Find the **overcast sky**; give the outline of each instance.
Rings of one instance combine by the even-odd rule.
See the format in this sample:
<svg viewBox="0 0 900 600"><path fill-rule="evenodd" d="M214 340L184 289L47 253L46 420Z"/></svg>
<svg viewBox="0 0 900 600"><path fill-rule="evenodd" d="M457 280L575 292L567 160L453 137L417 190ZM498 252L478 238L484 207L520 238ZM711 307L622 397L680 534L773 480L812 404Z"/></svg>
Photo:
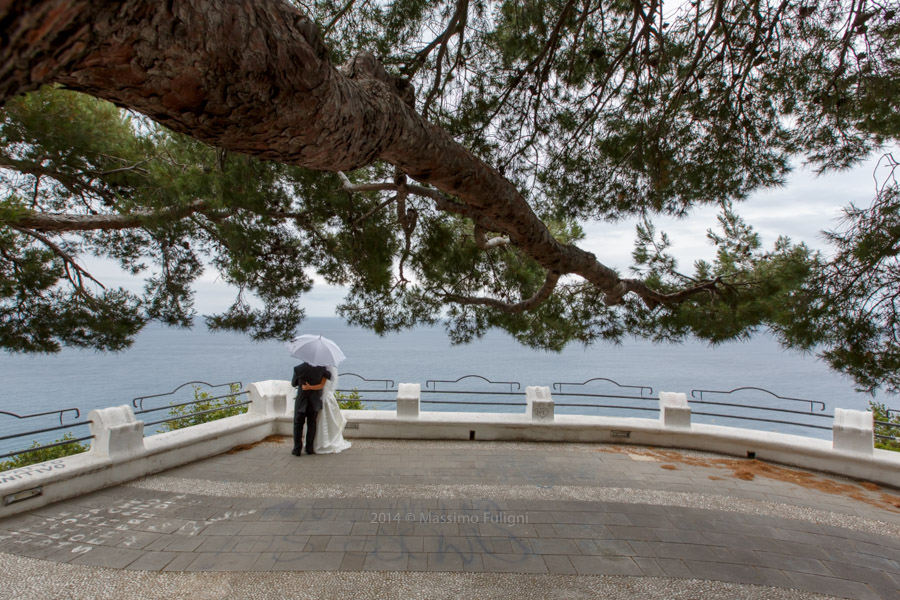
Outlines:
<svg viewBox="0 0 900 600"><path fill-rule="evenodd" d="M842 207L852 203L868 207L875 195L875 171L879 156L850 171L816 177L807 168L797 167L784 187L755 194L750 200L737 206L737 211L760 235L765 248L770 248L779 235L786 235L796 242L803 241L813 248L826 249L821 234L823 230L836 228ZM706 238L706 230L717 227L715 208L696 209L687 220L662 219L655 221L658 229L666 232L673 244L671 251L676 257L683 272L690 272L694 261L701 258L711 260L715 251ZM635 234L634 222L621 222L613 225L592 223L585 226L587 237L580 245L595 254L600 261L627 275ZM214 271L208 270L196 284L196 309L201 315L225 310L234 299L235 292L220 279ZM302 300L308 316L334 316L336 307L346 291L317 280L317 286ZM122 286L138 292L142 286L141 282L121 272L112 261L99 262L90 260L87 267L108 287ZM879 167L883 177L887 174L885 167Z"/></svg>

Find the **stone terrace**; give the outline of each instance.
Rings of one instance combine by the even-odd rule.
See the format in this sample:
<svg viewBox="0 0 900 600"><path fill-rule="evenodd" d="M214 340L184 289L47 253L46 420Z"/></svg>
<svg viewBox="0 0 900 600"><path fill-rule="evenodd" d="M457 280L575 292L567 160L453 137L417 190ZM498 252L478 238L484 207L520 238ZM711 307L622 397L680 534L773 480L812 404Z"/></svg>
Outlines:
<svg viewBox="0 0 900 600"><path fill-rule="evenodd" d="M897 490L758 462L703 453L600 444L354 440L352 449L338 455L292 457L288 438L274 437L257 444L145 478L0 520L0 598L360 598L548 598L816 598L895 599L900 597L900 495Z"/></svg>

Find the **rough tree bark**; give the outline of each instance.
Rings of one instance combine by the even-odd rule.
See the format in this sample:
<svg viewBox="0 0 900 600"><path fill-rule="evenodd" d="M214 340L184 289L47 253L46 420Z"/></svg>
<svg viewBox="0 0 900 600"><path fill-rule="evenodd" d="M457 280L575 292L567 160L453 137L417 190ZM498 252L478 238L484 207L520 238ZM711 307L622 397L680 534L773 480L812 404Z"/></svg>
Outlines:
<svg viewBox="0 0 900 600"><path fill-rule="evenodd" d="M578 274L605 292L607 303L619 303L627 292L634 292L650 306L675 302L716 285L713 281L673 294L661 294L637 280L622 278L583 249L556 241L516 188L501 174L416 113L409 103L409 92L370 57L360 56L344 73L330 63L324 42L315 24L295 8L279 1L183 0L170 2L85 0L0 0L0 102L51 81L140 112L168 127L219 147L318 170L351 170L382 159L419 182L426 183L458 200L438 202L438 208L470 216L478 226L504 235L553 275Z"/></svg>

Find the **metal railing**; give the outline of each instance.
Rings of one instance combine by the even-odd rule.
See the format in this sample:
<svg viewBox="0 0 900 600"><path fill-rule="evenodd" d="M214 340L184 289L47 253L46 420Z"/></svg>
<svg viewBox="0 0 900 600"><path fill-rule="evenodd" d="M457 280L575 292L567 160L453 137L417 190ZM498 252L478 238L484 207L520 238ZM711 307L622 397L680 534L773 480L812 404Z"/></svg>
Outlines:
<svg viewBox="0 0 900 600"><path fill-rule="evenodd" d="M0 411L0 414L20 419L29 419L54 415L59 415L60 426L46 427L8 435L0 436L0 442L62 430L68 430L78 427L89 426L91 421L77 421L65 424L63 421L65 413L74 412L74 419L80 419L81 411L77 408L66 408L57 410L23 415L7 411ZM80 437L34 446L0 454L0 459L3 459L31 452L49 449L74 443L78 443L93 439L93 434Z"/></svg>
<svg viewBox="0 0 900 600"><path fill-rule="evenodd" d="M460 396L469 398L480 397L514 397L519 400L513 401L487 400L419 400L423 404L471 406L475 405L482 406L513 406L524 407L525 403L521 398L521 383L512 381L494 381L480 375L468 374L453 380L426 380L425 389L421 390L422 394ZM509 391L503 391L474 389L438 389L438 384L452 385L457 384L466 380L480 380L488 385L503 386L509 386Z"/></svg>
<svg viewBox="0 0 900 600"><path fill-rule="evenodd" d="M879 439L896 442L900 442L900 437L896 435L900 433L900 423L885 421L881 421L875 420L874 424L876 428L875 437ZM877 432L879 425L883 429L895 430L897 434L891 435ZM888 409L887 412L887 417L892 419L892 413L900 415L900 410Z"/></svg>
<svg viewBox="0 0 900 600"><path fill-rule="evenodd" d="M727 390L693 389L691 393L692 415L827 430L831 430L833 416L822 401L782 396L762 388L748 386ZM658 399L653 397L653 387L642 385L624 385L606 377L597 377L581 382L553 382L552 387L555 406L570 414L610 414L620 411L659 412ZM515 381L494 381L478 374L470 374L454 379L428 379L422 391L422 404L439 405L450 409L477 406L515 407L523 411L526 405L522 383ZM132 402L136 415L147 415L160 411L171 411L194 405L249 395L249 391L230 391L243 388L243 384L238 381L214 385L203 381L190 381L169 392L135 397ZM342 385L355 378L363 383L362 387L341 387L338 392L358 394L360 401L367 405L396 404L397 385L394 379L371 379L355 373L342 373ZM0 443L11 440L90 425L90 420L80 420L81 412L77 407L24 415L0 410L0 415L22 420L57 416L60 424L7 435L0 436ZM144 422L146 428L244 407L250 404L250 399ZM0 454L1 459L26 453L94 439L92 434ZM191 385L196 399L145 408L143 401L171 397ZM752 393L771 402L723 401L716 397ZM199 385L209 389L226 388L229 392L201 398L196 397ZM900 424L875 420L876 427L889 428L900 433ZM900 434L888 435L876 432L876 438L900 442ZM888 415L900 414L900 410L890 409ZM67 414L76 421L64 423Z"/></svg>
<svg viewBox="0 0 900 600"><path fill-rule="evenodd" d="M695 389L691 391L692 403L753 411L761 411L765 413L776 413L790 415L802 415L812 420L821 419L829 419L829 425L821 425L807 421L769 418L752 414L737 414L733 412L727 413L692 409L692 415L715 417L794 426L831 431L834 413L825 413L826 405L823 401L781 396L763 388L747 386L726 391L716 390ZM749 404L715 401L705 399L702 394L709 394L728 395L746 391L761 392L779 401L809 404L809 410L797 410L772 406L764 406L757 403Z"/></svg>
<svg viewBox="0 0 900 600"><path fill-rule="evenodd" d="M728 390L693 389L691 393L692 415L831 431L833 414L826 411L827 403L817 400L784 396L759 387L746 386ZM555 382L551 384L555 407L576 414L605 414L625 412L659 413L658 398L652 396L653 387L645 385L626 385L605 377L595 377L582 382ZM420 403L442 405L449 407L482 406L525 407L521 383L514 381L495 381L480 375L470 374L454 379L430 379L425 382ZM396 397L387 397L398 392L393 379L369 379L354 373L347 373L340 377L355 377L365 382L384 383L384 388L340 388L341 393L358 392L362 402L371 405L396 402ZM726 401L710 398L718 395L730 395L740 393L755 393L754 402ZM482 384L481 389L459 389L460 384L464 385L473 383ZM780 406L765 403L769 400L782 404ZM497 386L509 387L502 390L489 388ZM441 399L427 399L438 395ZM792 407L803 404L803 409ZM490 399L481 399L477 397L494 397ZM605 390L597 386L608 386Z"/></svg>
<svg viewBox="0 0 900 600"><path fill-rule="evenodd" d="M192 381L180 385L170 392L135 397L132 401L132 406L138 409L134 411L134 415L142 415L164 410L170 411L187 406L227 399L250 394L248 390L233 392L233 385L243 389L243 384L239 381L217 384L211 384L201 381ZM212 408L198 411L181 413L166 418L153 421L148 421L144 423L145 428L172 422L189 420L194 417L225 411L232 411L233 409L249 405L251 401L247 401L222 404ZM169 397L173 396L188 385L193 386L192 391L195 395L195 399L190 401L169 404L152 408L143 408L143 400ZM196 393L200 390L199 385L204 385L211 389L228 386L229 392L225 394L200 398L196 398Z"/></svg>
<svg viewBox="0 0 900 600"><path fill-rule="evenodd" d="M522 383L515 381L495 381L481 375L470 374L454 379L426 379L420 403L453 407L483 406L516 407L524 410L526 405ZM589 402L555 402L555 407L590 409L609 409L629 411L649 411L658 412L658 405L644 406L590 402L597 398L657 402L646 394L652 394L652 387L640 385L624 385L607 378L594 378L581 383L565 382L553 383L554 397L583 398ZM341 374L341 383L348 376L367 382L381 382L386 384L383 389L341 387L338 391L344 393L358 392L360 401L369 404L396 403L396 385L392 379L368 379L354 373ZM563 386L583 386L598 382L606 382L624 390L638 390L638 394L597 393L589 391L572 393L563 391ZM423 399L431 398L441 395L441 399ZM499 386L509 387L500 391ZM481 387L472 388L472 383ZM386 396L394 393L394 397Z"/></svg>
<svg viewBox="0 0 900 600"><path fill-rule="evenodd" d="M602 377L596 377L579 383L571 382L556 382L552 384L554 407L579 407L597 409L659 412L658 399L648 396L653 393L652 387L641 385L629 385L621 384L611 379ZM577 387L582 388L596 382L604 382L613 385L617 388L625 390L638 390L638 395L620 393L620 394L588 392L563 392L564 386ZM575 403L555 401L558 397L585 398L591 399L595 398L629 400L641 402L654 402L654 406L649 406L613 404L592 402L579 402Z"/></svg>

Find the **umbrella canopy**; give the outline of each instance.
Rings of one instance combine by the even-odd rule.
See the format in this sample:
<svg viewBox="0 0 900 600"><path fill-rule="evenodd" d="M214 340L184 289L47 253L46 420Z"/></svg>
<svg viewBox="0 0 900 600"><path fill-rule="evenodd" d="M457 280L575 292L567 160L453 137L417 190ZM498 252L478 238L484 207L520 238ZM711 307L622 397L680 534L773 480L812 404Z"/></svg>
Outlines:
<svg viewBox="0 0 900 600"><path fill-rule="evenodd" d="M296 337L287 344L290 356L294 357L315 366L338 366L346 357L337 344L333 341L320 335L313 335L307 334Z"/></svg>

